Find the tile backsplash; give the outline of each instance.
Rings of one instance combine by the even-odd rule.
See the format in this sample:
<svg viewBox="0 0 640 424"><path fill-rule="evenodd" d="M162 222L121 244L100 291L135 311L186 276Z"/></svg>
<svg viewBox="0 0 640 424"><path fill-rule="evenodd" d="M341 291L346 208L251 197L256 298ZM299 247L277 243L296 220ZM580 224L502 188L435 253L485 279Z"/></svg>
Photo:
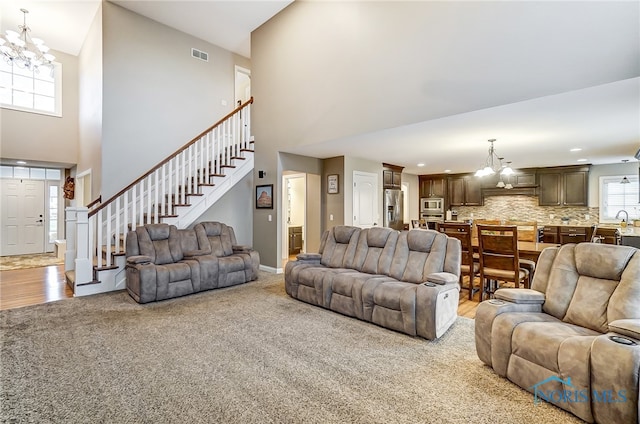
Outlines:
<svg viewBox="0 0 640 424"><path fill-rule="evenodd" d="M538 198L534 196L493 196L484 198L484 206L461 206L453 208L458 212L458 220L475 219L492 219L509 220L536 221L540 224L557 225L564 224L560 218L569 217L569 225L589 226L598 223L599 217L599 207L578 207L544 206L538 206Z"/></svg>

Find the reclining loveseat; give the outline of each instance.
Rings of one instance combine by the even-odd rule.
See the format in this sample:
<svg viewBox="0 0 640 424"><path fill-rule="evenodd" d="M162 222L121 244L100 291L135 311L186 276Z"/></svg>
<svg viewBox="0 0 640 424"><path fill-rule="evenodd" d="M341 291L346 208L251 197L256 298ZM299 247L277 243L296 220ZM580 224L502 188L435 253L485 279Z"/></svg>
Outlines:
<svg viewBox="0 0 640 424"><path fill-rule="evenodd" d="M319 253L299 254L296 261L289 261L285 268L285 289L290 296L305 302L414 336L432 339L440 337L456 320L460 287L458 283L460 273L461 253L460 241L433 230L415 230L399 232L388 228L375 227L366 229L348 226L335 226L323 234Z"/></svg>
<svg viewBox="0 0 640 424"><path fill-rule="evenodd" d="M196 224L192 229L177 229L174 225L162 224L147 224L129 232L126 241L126 286L129 293L137 302L144 303L172 298L202 291L230 286L254 280L258 277L259 253L246 246L237 245L233 228L218 222L204 222Z"/></svg>
<svg viewBox="0 0 640 424"><path fill-rule="evenodd" d="M475 322L475 336L477 355L498 374L532 393L534 402L543 400L550 402L588 422L607 423L639 423L638 410L640 359L640 250L631 247L591 243L580 243L545 249L539 258L531 289L500 289L495 292L495 298L481 303L477 310Z"/></svg>

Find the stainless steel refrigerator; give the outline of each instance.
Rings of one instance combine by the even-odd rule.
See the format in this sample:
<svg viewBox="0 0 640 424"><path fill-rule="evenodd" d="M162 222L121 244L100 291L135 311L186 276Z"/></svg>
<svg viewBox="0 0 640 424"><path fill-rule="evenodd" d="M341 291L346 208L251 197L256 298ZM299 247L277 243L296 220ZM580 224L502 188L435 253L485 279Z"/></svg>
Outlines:
<svg viewBox="0 0 640 424"><path fill-rule="evenodd" d="M403 220L403 192L399 189L384 189L384 216L383 225L397 230L403 230L404 223Z"/></svg>

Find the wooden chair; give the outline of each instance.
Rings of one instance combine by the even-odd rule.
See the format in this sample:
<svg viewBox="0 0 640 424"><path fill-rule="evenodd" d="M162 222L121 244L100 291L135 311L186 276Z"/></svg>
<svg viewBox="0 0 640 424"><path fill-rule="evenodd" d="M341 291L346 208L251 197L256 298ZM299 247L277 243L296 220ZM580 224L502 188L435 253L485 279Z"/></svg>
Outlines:
<svg viewBox="0 0 640 424"><path fill-rule="evenodd" d="M492 286L495 280L497 289L497 281L508 282L513 282L517 289L521 282L525 288L529 288L529 271L521 267L518 251L518 235L516 226L494 225L483 225L478 225L479 265L480 278L483 286L483 290L481 294L481 301L485 293L490 295L496 290Z"/></svg>
<svg viewBox="0 0 640 424"><path fill-rule="evenodd" d="M478 224L487 225L501 225L502 221L501 220L489 219L479 219L473 221L472 238L478 238L477 227Z"/></svg>
<svg viewBox="0 0 640 424"><path fill-rule="evenodd" d="M461 268L460 285L469 291L469 299L471 300L475 291L479 291L482 287L478 288L474 288L474 281L479 271L479 263L474 260L471 232L473 226L469 223L459 223L438 223L437 230L449 236L460 240L462 248ZM465 288L463 284L463 275L468 275L469 279L469 284Z"/></svg>
<svg viewBox="0 0 640 424"><path fill-rule="evenodd" d="M591 234L590 241L595 243L612 244L616 245L620 244L620 234L617 228L604 228L593 225Z"/></svg>
<svg viewBox="0 0 640 424"><path fill-rule="evenodd" d="M506 221L504 225L513 225L517 226L518 234L518 241L538 242L538 229L536 221Z"/></svg>

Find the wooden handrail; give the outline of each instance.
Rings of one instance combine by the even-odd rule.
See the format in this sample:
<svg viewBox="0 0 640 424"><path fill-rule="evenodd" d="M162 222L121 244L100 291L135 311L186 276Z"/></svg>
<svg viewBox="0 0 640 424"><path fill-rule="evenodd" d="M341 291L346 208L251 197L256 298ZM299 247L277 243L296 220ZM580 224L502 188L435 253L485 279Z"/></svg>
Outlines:
<svg viewBox="0 0 640 424"><path fill-rule="evenodd" d="M97 204L97 203L101 203L101 195L99 195L99 197L94 200L87 205L86 207L90 209L91 208Z"/></svg>
<svg viewBox="0 0 640 424"><path fill-rule="evenodd" d="M156 165L143 175L103 203L98 207L89 212L89 217L91 217L111 203L145 178L154 172L190 146L194 144L205 135L220 125L239 111L248 105L253 103L253 96L248 101L242 104L210 127L202 132L185 145L181 147L172 154Z"/></svg>

